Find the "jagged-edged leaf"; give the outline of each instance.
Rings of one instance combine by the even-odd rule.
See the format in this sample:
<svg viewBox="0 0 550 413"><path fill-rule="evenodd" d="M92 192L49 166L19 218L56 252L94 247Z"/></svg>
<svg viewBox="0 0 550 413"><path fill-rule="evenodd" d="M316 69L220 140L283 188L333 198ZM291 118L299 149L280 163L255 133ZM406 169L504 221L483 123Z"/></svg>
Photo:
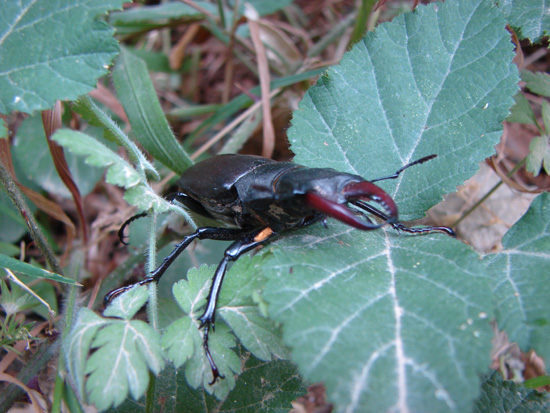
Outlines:
<svg viewBox="0 0 550 413"><path fill-rule="evenodd" d="M262 291L266 280L262 270L265 261L257 256L252 259L243 256L231 269L224 281L223 287L219 297L217 314L228 324L243 346L255 356L260 359L266 361L270 360L274 357L279 358L288 358L289 354L281 342L281 333L272 321L261 314L257 304L254 300L255 293Z"/></svg>
<svg viewBox="0 0 550 413"><path fill-rule="evenodd" d="M134 399L138 399L145 393L149 380L149 370L156 374L160 373L164 366L160 343L160 336L148 325L142 321L137 320L133 321L101 318L92 311L86 308L82 308L70 334L65 339L63 344L69 371L82 397L88 396L88 401L101 410L121 404L131 394Z"/></svg>
<svg viewBox="0 0 550 413"><path fill-rule="evenodd" d="M162 197L157 194L149 185L138 185L131 188L127 189L124 195L124 198L129 204L134 205L140 209L145 211L149 210L153 210L160 214L170 209L174 209L173 206ZM191 219L186 212L182 212L187 222L193 223Z"/></svg>
<svg viewBox="0 0 550 413"><path fill-rule="evenodd" d="M144 176L134 169L131 165L110 149L95 139L83 133L71 130L61 129L54 134L52 139L75 154L86 156L86 162L95 166L108 168L106 176L106 182L128 189L124 198L144 211L153 208L158 214L174 208L168 202L154 192L148 185Z"/></svg>
<svg viewBox="0 0 550 413"><path fill-rule="evenodd" d="M328 230L318 226L288 236L272 246L274 257L263 267L269 277L264 292L270 316L282 323L285 341L292 348L293 358L308 381L323 381L337 411L466 411L479 392L478 375L489 362L491 302L488 281L480 257L468 247L442 234L423 237L397 234L390 228L366 234L330 221ZM513 50L503 17L490 1L480 0L450 1L420 7L379 27L360 42L308 92L295 113L289 133L296 162L310 166L331 167L371 179L389 175L408 162L435 153L437 159L407 170L397 179L377 183L396 200L402 220L417 218L476 171L478 162L493 153L518 85L517 68L512 64Z"/></svg>
<svg viewBox="0 0 550 413"><path fill-rule="evenodd" d="M55 100L75 100L95 87L97 78L105 74L109 65L118 52L118 44L112 36L114 31L100 17L108 11L121 8L124 0L43 0L39 2L28 0L2 2L2 19L0 19L0 56L4 57L0 62L0 113L8 113L15 110L29 113L35 110L47 109L53 106Z"/></svg>
<svg viewBox="0 0 550 413"><path fill-rule="evenodd" d="M548 284L550 280L550 205L550 194L545 193L540 195L534 200L526 214L507 232L502 241L503 249L499 253L489 256L490 263L488 267L492 280L497 312L498 327L507 332L511 341L517 342L523 350L533 349L547 360L550 358L550 302L548 295Z"/></svg>
<svg viewBox="0 0 550 413"><path fill-rule="evenodd" d="M7 268L15 272L21 273L33 278L44 279L48 279L54 281L72 285L82 285L74 280L49 271L10 257L0 254L0 268ZM3 277L6 274L2 274Z"/></svg>
<svg viewBox="0 0 550 413"><path fill-rule="evenodd" d="M92 101L89 97L85 96L80 98L73 107L75 111L85 118L92 125L104 128L104 136L107 140L125 148L132 162L144 176L146 172L152 173L155 178L159 179L159 176L154 167L145 157L133 141L131 141L115 122Z"/></svg>
<svg viewBox="0 0 550 413"><path fill-rule="evenodd" d="M169 126L160 104L145 64L140 58L123 49L113 70L113 81L122 104L130 121L134 135L147 151L158 161L162 163L176 173L181 174L193 163L174 136Z"/></svg>
<svg viewBox="0 0 550 413"><path fill-rule="evenodd" d="M92 311L86 308L82 308L79 313L76 321L69 335L67 335L63 343L64 353L69 372L81 397L85 397L84 388L85 390L85 376L86 364L92 341L99 329L111 323L111 320L101 318Z"/></svg>
<svg viewBox="0 0 550 413"><path fill-rule="evenodd" d="M131 320L147 301L148 297L148 292L147 288L141 287L135 287L115 298L111 301L103 313L105 317L116 317L125 320Z"/></svg>
<svg viewBox="0 0 550 413"><path fill-rule="evenodd" d="M520 384L517 384L511 381L503 381L499 372L494 372L490 375L486 375L482 383L481 394L474 406L473 413L496 412L541 412L550 410L550 396L546 393L541 393L535 390L529 389Z"/></svg>
<svg viewBox="0 0 550 413"><path fill-rule="evenodd" d="M509 20L510 24L517 32L520 39L528 38L533 43L538 41L542 37L549 34L550 20L550 16L548 12L548 5L546 0L498 0L497 4Z"/></svg>
<svg viewBox="0 0 550 413"><path fill-rule="evenodd" d="M388 176L406 163L430 154L438 154L436 159L403 173L398 179L380 184L398 202L403 220L422 218L425 211L439 201L444 193L451 192L477 171L479 162L493 153L502 133L502 122L507 116L518 87L518 70L512 63L514 52L504 18L489 0L453 0L420 7L378 27L355 46L308 91L294 115L288 134L297 163L309 166L329 167L358 174L368 179Z"/></svg>
<svg viewBox="0 0 550 413"><path fill-rule="evenodd" d="M273 323L262 315L252 297L254 293L262 289L266 278L261 275L262 257L251 258L243 257L234 265L226 276L218 302L215 332L210 331L209 340L210 351L221 372L227 378L213 386L207 386L207 391L214 394L218 399L223 399L234 386L234 379L230 378L226 381L231 372L240 373L240 363L236 354L231 348L235 346L234 337L220 320L222 319L228 324L247 350L262 360L270 360L274 357L282 358L287 356L287 351L281 343L280 333ZM199 324L198 319L202 314L205 299L209 291L211 279L215 268L203 265L198 269L190 269L187 280L180 280L173 288L174 295L181 309L189 315L172 323L166 330L163 336L163 345L170 359L178 367L187 361L186 376L191 386L195 388L211 381L211 372L202 347L202 333L198 330Z"/></svg>
<svg viewBox="0 0 550 413"><path fill-rule="evenodd" d="M197 333L197 327L188 315L175 321L167 327L162 336L162 346L168 359L173 362L176 368L180 367L195 354L196 349L195 345L197 341L196 337ZM202 347L199 342L199 347L202 348Z"/></svg>
<svg viewBox="0 0 550 413"><path fill-rule="evenodd" d="M107 178L107 182L126 188L130 188L144 182L143 178L131 165L110 149L92 137L80 132L66 129L61 129L54 134L52 139L62 146L77 154L86 156L87 163L99 167L108 167Z"/></svg>
<svg viewBox="0 0 550 413"><path fill-rule="evenodd" d="M236 344L235 339L226 325L220 322L215 324L215 332L211 329L209 335L209 345L210 351L220 372L225 378L212 386L208 383L212 382L212 374L203 347L203 339L199 318L202 314L204 304L209 291L210 283L214 268L203 265L197 269L193 268L187 273L187 280L182 280L173 286L173 293L179 306L187 315L189 322L176 320L167 328L163 338L163 345L171 361L178 365L185 362L185 376L190 386L194 388L201 386L205 387L208 392L215 395L219 399L224 399L235 385L234 373L240 373L241 363L233 348ZM181 353L177 354L177 347L180 348ZM178 331L178 327L185 327Z"/></svg>
<svg viewBox="0 0 550 413"><path fill-rule="evenodd" d="M292 349L293 358L308 381L324 381L330 399L339 411L465 411L479 391L477 373L488 364L491 334L488 321L491 311L490 291L479 256L460 242L441 235L417 237L397 234L389 229L367 234L330 221L328 230L320 226L287 237L272 248L275 256L264 268L269 280L265 288L264 297L269 303L270 316L282 323L285 341Z"/></svg>
<svg viewBox="0 0 550 413"><path fill-rule="evenodd" d="M158 375L164 367L164 360L162 354L159 336L152 327L140 320L125 321L115 320L97 332L90 348L95 349L87 361L85 373L89 375L86 384L86 390L90 401L100 410L121 404L130 393L135 400L139 398L145 393L149 380L149 370Z"/></svg>

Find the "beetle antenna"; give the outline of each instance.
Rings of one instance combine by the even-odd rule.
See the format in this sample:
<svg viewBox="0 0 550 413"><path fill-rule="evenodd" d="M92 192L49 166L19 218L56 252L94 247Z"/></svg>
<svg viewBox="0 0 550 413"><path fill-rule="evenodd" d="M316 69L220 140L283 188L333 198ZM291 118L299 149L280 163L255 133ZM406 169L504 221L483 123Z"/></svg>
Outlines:
<svg viewBox="0 0 550 413"><path fill-rule="evenodd" d="M148 215L147 212L142 212L131 217L124 222L118 231L118 236L121 243L125 245L129 245L123 240L128 237L124 235L124 230L134 221L140 218L144 217Z"/></svg>
<svg viewBox="0 0 550 413"><path fill-rule="evenodd" d="M370 180L370 182L374 182L391 179L396 179L399 175L402 172L406 169L412 166L426 162L437 157L437 155L436 154L432 154L412 162L404 166L391 175L386 177Z"/></svg>

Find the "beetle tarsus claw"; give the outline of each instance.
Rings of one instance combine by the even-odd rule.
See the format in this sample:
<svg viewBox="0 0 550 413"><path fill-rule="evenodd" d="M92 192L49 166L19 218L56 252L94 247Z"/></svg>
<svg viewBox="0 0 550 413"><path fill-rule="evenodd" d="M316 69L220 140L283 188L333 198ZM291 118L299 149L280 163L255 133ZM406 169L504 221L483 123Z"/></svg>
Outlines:
<svg viewBox="0 0 550 413"><path fill-rule="evenodd" d="M109 304L116 298L121 295L125 293L134 287L138 286L142 286L148 284L152 282L157 282L158 284L158 279L154 277L148 277L136 283L113 290L106 294L104 298L104 302L105 308Z"/></svg>
<svg viewBox="0 0 550 413"><path fill-rule="evenodd" d="M204 322L203 345L204 351L205 351L205 355L212 371L213 379L209 384L211 386L215 384L218 379L223 379L226 377L220 373L218 368L210 352L208 342L208 336L210 327L214 325L212 321L206 320ZM202 328L202 326L198 328Z"/></svg>

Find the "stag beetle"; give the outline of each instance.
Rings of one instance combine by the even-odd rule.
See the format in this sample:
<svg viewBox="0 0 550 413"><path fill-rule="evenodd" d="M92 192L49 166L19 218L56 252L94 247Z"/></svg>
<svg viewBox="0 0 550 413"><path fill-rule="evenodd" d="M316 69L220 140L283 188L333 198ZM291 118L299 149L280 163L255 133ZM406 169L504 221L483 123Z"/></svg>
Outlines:
<svg viewBox="0 0 550 413"><path fill-rule="evenodd" d="M212 385L221 375L209 351L208 338L210 327L214 330L216 305L228 263L236 260L244 253L290 229L304 227L331 217L360 230L373 230L388 224L397 230L414 234L441 232L454 237L454 231L446 227L409 228L398 221L398 209L393 199L373 182L397 178L401 172L409 167L433 159L436 155L427 156L406 165L389 176L368 181L359 176L326 168L309 168L290 162L279 162L258 156L229 154L214 156L191 167L184 172L178 183L182 191L172 197L197 214L230 224L234 228L216 227L202 227L184 238L153 272L146 278L138 283L111 291L105 298L106 305L114 298L134 286L157 282L175 259L195 239L234 241L227 249L215 272L204 312L199 319L203 333L203 347L213 375ZM132 220L145 214L140 214L126 221L118 235ZM374 222L367 214L377 217L380 222ZM371 206L368 202L375 203L379 207ZM352 210L349 205L359 208Z"/></svg>

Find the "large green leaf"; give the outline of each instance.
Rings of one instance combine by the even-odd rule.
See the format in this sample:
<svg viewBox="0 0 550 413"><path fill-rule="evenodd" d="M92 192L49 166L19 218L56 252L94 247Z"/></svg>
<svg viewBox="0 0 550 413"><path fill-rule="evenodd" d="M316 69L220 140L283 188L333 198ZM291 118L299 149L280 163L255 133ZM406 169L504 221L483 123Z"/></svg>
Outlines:
<svg viewBox="0 0 550 413"><path fill-rule="evenodd" d="M328 230L319 226L292 234L273 247L274 257L265 266L268 277L264 295L269 304L269 314L283 325L285 342L292 347L293 357L308 380L323 381L338 411L468 411L479 390L478 374L488 365L491 333L488 323L492 313L491 292L480 257L463 244L439 234L422 238L396 234L390 229L366 234L329 221ZM357 45L308 92L295 113L289 135L296 162L310 166L327 166L372 178L388 176L404 164L434 152L439 158L407 170L398 179L379 183L397 201L403 219L417 218L477 171L479 162L493 153L502 131L502 121L508 114L518 82L517 68L511 63L514 53L504 18L489 0L451 1L427 5L380 26Z"/></svg>
<svg viewBox="0 0 550 413"><path fill-rule="evenodd" d="M550 194L544 193L537 197L527 212L505 235L502 242L503 250L497 254L490 256L489 270L492 277L493 289L495 298L499 328L507 332L511 341L517 342L523 350L534 349L547 360L550 358L550 303L548 289L550 274L548 270L550 266Z"/></svg>
<svg viewBox="0 0 550 413"><path fill-rule="evenodd" d="M0 113L8 113L15 110L29 113L35 110L47 109L53 106L55 100L73 100L95 88L96 79L105 74L109 65L118 52L118 44L112 36L114 31L98 17L109 10L121 8L125 0L43 0L39 1L24 0L20 1L1 1L2 17L0 21L0 69Z"/></svg>
<svg viewBox="0 0 550 413"><path fill-rule="evenodd" d="M414 13L407 13L386 24L382 24L347 53L339 65L331 68L305 96L294 116L288 133L296 162L310 166L327 166L361 175L368 179L386 176L410 161L434 153L438 158L403 174L400 178L382 185L397 202L405 220L420 218L427 209L439 201L444 193L451 192L477 171L479 162L492 154L502 132L502 122L508 114L518 87L518 70L512 63L514 53L502 14L487 0L454 1L418 7Z"/></svg>
<svg viewBox="0 0 550 413"><path fill-rule="evenodd" d="M490 292L479 257L466 246L455 240L442 236L418 237L400 236L388 230L365 234L331 222L329 229L319 227L288 237L272 248L275 256L264 268L269 278L264 295L269 304L269 315L282 323L285 341L292 347L293 358L307 379L326 383L328 396L340 411L387 411L393 408L399 411L464 411L475 397L479 388L476 372L484 369L489 362L491 332L488 321L491 311Z"/></svg>

